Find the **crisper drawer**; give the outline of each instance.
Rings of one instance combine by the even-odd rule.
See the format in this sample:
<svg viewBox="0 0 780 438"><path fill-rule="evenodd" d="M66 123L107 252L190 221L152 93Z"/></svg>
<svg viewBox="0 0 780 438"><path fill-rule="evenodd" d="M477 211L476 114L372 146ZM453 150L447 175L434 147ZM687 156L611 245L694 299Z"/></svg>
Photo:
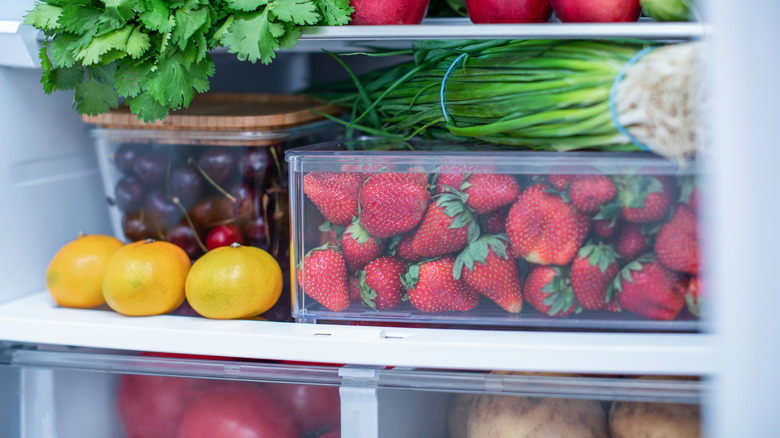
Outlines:
<svg viewBox="0 0 780 438"><path fill-rule="evenodd" d="M699 410L707 381L698 377L669 377L467 371L353 366L328 366L315 363L256 361L244 361L215 357L150 354L28 346L4 350L0 378L10 390L1 394L0 401L6 421L0 427L3 436L42 437L192 438L196 437L353 438L395 437L430 438L551 436L556 437L614 437L650 433L675 433L688 437L702 436Z"/></svg>

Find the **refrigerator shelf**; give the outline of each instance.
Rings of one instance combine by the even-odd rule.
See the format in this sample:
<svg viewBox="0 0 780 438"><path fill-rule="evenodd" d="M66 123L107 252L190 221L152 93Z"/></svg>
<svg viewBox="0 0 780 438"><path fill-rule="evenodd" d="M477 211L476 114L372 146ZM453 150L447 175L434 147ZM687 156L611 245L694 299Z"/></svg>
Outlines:
<svg viewBox="0 0 780 438"><path fill-rule="evenodd" d="M436 329L289 323L245 320L211 320L200 317L169 315L146 317L128 317L109 311L59 308L45 291L0 304L0 331L7 341L39 344L74 345L85 347L276 360L300 361L377 366L397 366L431 368L627 374L710 375L716 368L714 340L710 334L628 333L594 333Z"/></svg>
<svg viewBox="0 0 780 438"><path fill-rule="evenodd" d="M684 377L671 379L657 376L646 376L638 378L613 375L549 374L510 374L471 370L463 371L433 369L332 366L305 364L271 363L247 361L140 356L135 352L118 353L113 351L66 347L30 349L23 347L12 347L0 352L0 363L19 368L59 370L98 373L155 375L263 382L370 387L384 389L527 396L581 398L595 400L622 400L699 404L708 384L706 379Z"/></svg>
<svg viewBox="0 0 780 438"><path fill-rule="evenodd" d="M562 39L585 38L635 38L655 40L686 40L703 38L710 34L710 25L699 22L655 22L648 19L627 23L566 23L554 22L530 24L472 24L468 18L430 18L417 25L345 26L314 26L304 29L300 41L290 52L319 53L323 49L334 51L366 50L366 47L408 48L412 41L420 39L494 39L517 38L539 39L543 38ZM41 68L38 56L43 34L21 21L0 21L0 44L4 49L0 54L0 67L16 67ZM218 48L215 52L227 53L226 48Z"/></svg>

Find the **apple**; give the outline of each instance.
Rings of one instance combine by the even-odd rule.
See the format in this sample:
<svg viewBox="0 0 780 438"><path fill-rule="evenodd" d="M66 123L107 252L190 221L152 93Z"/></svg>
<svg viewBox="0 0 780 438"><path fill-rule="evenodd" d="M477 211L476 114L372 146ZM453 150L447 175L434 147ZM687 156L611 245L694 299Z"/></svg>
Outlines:
<svg viewBox="0 0 780 438"><path fill-rule="evenodd" d="M501 23L532 23L547 22L551 16L552 10L550 0L466 0L466 6L469 18L474 24Z"/></svg>
<svg viewBox="0 0 780 438"><path fill-rule="evenodd" d="M279 401L286 406L298 424L301 432L306 435L319 431L326 432L340 429L340 419L341 415L339 390L337 386L284 383L266 383L262 386L273 395Z"/></svg>
<svg viewBox="0 0 780 438"><path fill-rule="evenodd" d="M169 438L174 436L185 409L189 403L196 395L201 385L200 379L173 377L125 374L121 375L117 395L117 406L120 419L128 438Z"/></svg>
<svg viewBox="0 0 780 438"><path fill-rule="evenodd" d="M289 412L268 392L254 382L220 382L223 384L206 387L187 407L182 417L176 438L216 438L220 437L241 438L300 438L299 429Z"/></svg>
<svg viewBox="0 0 780 438"><path fill-rule="evenodd" d="M417 24L421 23L427 12L430 0L350 0L350 5L354 8L349 25L404 25Z"/></svg>
<svg viewBox="0 0 780 438"><path fill-rule="evenodd" d="M550 0L552 5L553 10L558 18L563 22L632 22L638 19L642 11L639 0Z"/></svg>

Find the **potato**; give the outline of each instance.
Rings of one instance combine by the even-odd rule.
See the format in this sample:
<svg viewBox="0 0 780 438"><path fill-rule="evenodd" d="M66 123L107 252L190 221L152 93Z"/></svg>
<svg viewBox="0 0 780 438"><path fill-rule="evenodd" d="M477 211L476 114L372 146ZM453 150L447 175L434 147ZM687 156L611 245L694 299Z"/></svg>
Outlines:
<svg viewBox="0 0 780 438"><path fill-rule="evenodd" d="M450 402L448 413L448 434L449 438L467 438L467 423L472 401L475 395L466 393L457 393Z"/></svg>
<svg viewBox="0 0 780 438"><path fill-rule="evenodd" d="M475 397L472 403L467 426L468 438L554 438L558 437L575 438L609 438L606 414L598 401L560 398L548 398L483 394Z"/></svg>
<svg viewBox="0 0 780 438"><path fill-rule="evenodd" d="M686 404L626 401L614 401L611 407L609 417L609 426L613 438L641 437L646 438L694 438L701 437L700 410L698 405Z"/></svg>

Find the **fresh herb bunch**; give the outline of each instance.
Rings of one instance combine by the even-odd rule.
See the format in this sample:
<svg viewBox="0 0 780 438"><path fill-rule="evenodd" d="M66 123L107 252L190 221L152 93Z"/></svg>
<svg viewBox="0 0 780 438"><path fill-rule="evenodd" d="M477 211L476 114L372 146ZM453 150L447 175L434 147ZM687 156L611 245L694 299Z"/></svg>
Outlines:
<svg viewBox="0 0 780 438"><path fill-rule="evenodd" d="M25 17L25 22L44 32L47 38L40 52L43 90L48 94L58 90L75 90L74 106L80 114L96 115L117 107L122 97L131 111L145 121L164 119L169 112L188 106L194 95L209 90L209 79L214 73L215 67L209 51L217 47L225 47L243 61L270 63L279 49L290 49L296 45L304 25L343 25L349 22L353 9L346 0L39 0Z"/></svg>

